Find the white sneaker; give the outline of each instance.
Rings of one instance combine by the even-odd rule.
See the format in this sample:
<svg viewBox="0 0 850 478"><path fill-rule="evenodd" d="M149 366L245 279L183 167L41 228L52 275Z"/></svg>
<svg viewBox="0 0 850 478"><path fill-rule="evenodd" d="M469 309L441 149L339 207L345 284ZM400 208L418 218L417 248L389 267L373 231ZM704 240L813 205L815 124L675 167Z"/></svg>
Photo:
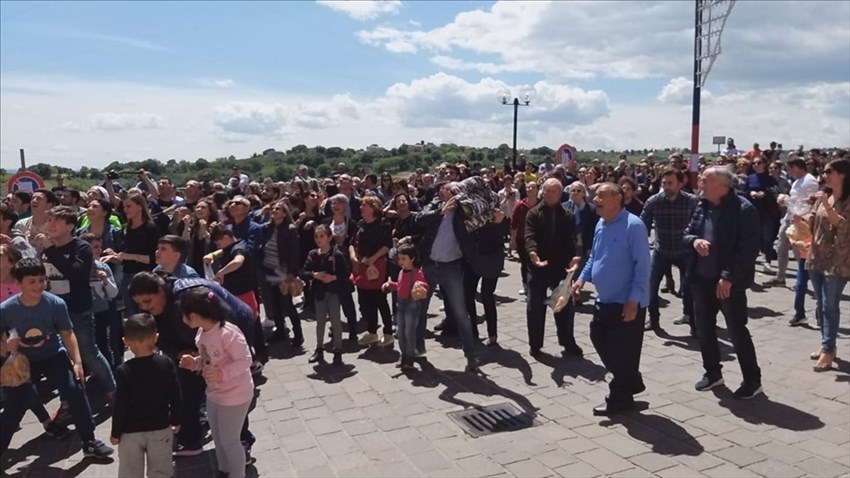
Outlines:
<svg viewBox="0 0 850 478"><path fill-rule="evenodd" d="M358 341L358 345L369 345L374 344L380 342L380 337L376 334L366 332Z"/></svg>
<svg viewBox="0 0 850 478"><path fill-rule="evenodd" d="M378 346L383 347L385 347L392 346L394 342L394 338L392 334L384 334L382 339L378 344Z"/></svg>
<svg viewBox="0 0 850 478"><path fill-rule="evenodd" d="M523 289L519 289L517 293L518 293L518 295L522 296L526 295L526 292L524 288Z"/></svg>

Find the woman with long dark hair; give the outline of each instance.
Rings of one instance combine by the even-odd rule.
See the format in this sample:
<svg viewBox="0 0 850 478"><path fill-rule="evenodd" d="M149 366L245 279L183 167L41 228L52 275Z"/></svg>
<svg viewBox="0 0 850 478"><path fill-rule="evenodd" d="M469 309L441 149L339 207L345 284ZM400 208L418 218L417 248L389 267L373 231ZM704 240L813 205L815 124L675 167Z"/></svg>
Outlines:
<svg viewBox="0 0 850 478"><path fill-rule="evenodd" d="M813 371L820 372L830 370L836 355L836 345L840 316L840 301L843 290L850 279L850 159L837 159L827 164L824 171L827 190L818 193L814 211L805 219L811 226L813 237L806 265L809 271L816 301L816 315L821 331L821 348L810 356L817 361ZM794 217L797 223L804 219Z"/></svg>
<svg viewBox="0 0 850 478"><path fill-rule="evenodd" d="M210 227L212 223L218 221L218 209L215 202L210 198L202 198L195 206L192 216L192 220L188 227L182 231L182 236L186 239L189 249L186 255L188 264L199 273L203 273L204 269L204 265L203 257L214 250L215 246L211 243L210 236Z"/></svg>
<svg viewBox="0 0 850 478"><path fill-rule="evenodd" d="M138 312L136 305L128 294L129 285L134 275L140 272L151 271L155 266L155 255L160 235L159 229L153 221L148 208L148 203L141 194L130 194L123 202L123 210L127 220L124 231L123 240L121 251L117 255L117 259L122 265L123 276L120 288L125 307L125 314L129 316Z"/></svg>

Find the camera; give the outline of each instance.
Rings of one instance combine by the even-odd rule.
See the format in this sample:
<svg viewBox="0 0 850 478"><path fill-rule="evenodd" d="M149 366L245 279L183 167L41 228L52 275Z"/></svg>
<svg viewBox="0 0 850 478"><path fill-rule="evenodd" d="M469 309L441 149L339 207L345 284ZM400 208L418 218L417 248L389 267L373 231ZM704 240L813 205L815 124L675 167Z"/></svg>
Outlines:
<svg viewBox="0 0 850 478"><path fill-rule="evenodd" d="M119 178L119 174L113 169L112 169L107 172L106 171L106 175L109 179L114 180L115 180Z"/></svg>

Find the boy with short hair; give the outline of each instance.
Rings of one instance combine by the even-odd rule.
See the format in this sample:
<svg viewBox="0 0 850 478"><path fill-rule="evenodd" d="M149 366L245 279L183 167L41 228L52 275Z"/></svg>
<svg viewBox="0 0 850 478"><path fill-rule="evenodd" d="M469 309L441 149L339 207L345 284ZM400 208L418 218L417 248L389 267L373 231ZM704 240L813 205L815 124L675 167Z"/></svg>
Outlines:
<svg viewBox="0 0 850 478"><path fill-rule="evenodd" d="M38 259L24 258L13 267L13 275L20 285L21 292L0 304L0 332L7 333L14 330L7 344L10 350L22 353L30 363L31 382L17 387L9 387L0 426L0 454L5 452L29 405L28 399L32 391L32 383L38 383L43 375L51 387L58 389L61 399L69 404L70 414L81 441L83 454L88 457L105 458L112 454L113 450L94 437L95 426L90 406L82 385L85 375L76 336L64 301L57 296L45 291L47 283L45 267Z"/></svg>
<svg viewBox="0 0 850 478"><path fill-rule="evenodd" d="M180 430L180 411L182 407L182 394L175 365L167 356L155 353L158 335L155 318L146 312L130 316L124 323L124 342L135 356L116 369L117 394L112 417L110 443L119 446L119 477L144 477L147 462L147 477L171 478L174 473L172 461L173 437Z"/></svg>
<svg viewBox="0 0 850 478"><path fill-rule="evenodd" d="M111 402L114 394L115 386L110 366L96 346L94 329L93 302L89 281L93 265L93 254L89 244L73 235L77 220L77 213L73 208L66 206L55 206L49 210L45 237L39 237L37 246L43 253L43 259L50 291L65 301L79 346L79 350L86 366L98 380L106 396L107 402Z"/></svg>
<svg viewBox="0 0 850 478"><path fill-rule="evenodd" d="M159 239L155 255L157 265L154 269L154 272L163 271L177 278L197 278L201 276L190 266L183 262L186 253L187 245L187 241L177 235L164 235Z"/></svg>

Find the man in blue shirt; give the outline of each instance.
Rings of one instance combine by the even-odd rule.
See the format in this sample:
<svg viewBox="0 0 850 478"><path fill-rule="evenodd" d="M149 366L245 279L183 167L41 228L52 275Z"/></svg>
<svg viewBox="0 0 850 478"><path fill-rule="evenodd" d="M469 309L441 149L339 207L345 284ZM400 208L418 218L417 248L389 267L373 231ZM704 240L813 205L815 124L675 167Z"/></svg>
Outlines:
<svg viewBox="0 0 850 478"><path fill-rule="evenodd" d="M650 254L646 227L638 217L630 214L623 207L623 192L617 184L603 183L599 187L593 200L601 220L597 224L590 256L579 278L572 288L573 295L578 297L586 281L595 284L597 296L590 332L592 342L603 363L613 376L609 386L610 392L604 404L593 408L594 415L611 415L634 407L633 395L646 390L639 371L639 366L647 307L649 300Z"/></svg>

